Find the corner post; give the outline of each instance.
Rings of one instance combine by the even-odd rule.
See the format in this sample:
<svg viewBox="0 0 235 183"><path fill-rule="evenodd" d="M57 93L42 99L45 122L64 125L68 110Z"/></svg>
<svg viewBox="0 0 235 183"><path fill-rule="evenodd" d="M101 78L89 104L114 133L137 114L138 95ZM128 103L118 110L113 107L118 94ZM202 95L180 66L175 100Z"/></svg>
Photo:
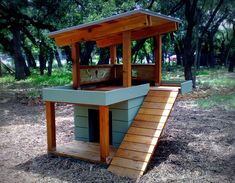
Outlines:
<svg viewBox="0 0 235 183"><path fill-rule="evenodd" d="M161 35L157 35L153 38L155 38L155 42L154 51L155 59L154 57L155 61L155 85L160 86L161 82L162 62L162 44Z"/></svg>
<svg viewBox="0 0 235 183"><path fill-rule="evenodd" d="M116 64L116 45L112 45L111 47L110 45L110 58L111 64Z"/></svg>
<svg viewBox="0 0 235 183"><path fill-rule="evenodd" d="M72 72L73 88L76 89L78 89L80 86L80 52L79 43L75 43L73 44L72 45Z"/></svg>
<svg viewBox="0 0 235 183"><path fill-rule="evenodd" d="M131 32L129 31L125 31L127 32L123 32L122 35L123 52L123 86L126 87L130 87L132 83L131 82Z"/></svg>
<svg viewBox="0 0 235 183"><path fill-rule="evenodd" d="M46 101L45 106L46 104L46 113L47 129L47 137L48 153L49 153L54 151L56 147L56 137L55 120L55 103L53 102Z"/></svg>
<svg viewBox="0 0 235 183"><path fill-rule="evenodd" d="M109 107L107 106L99 106L99 117L100 135L100 157L101 161L107 163L109 155Z"/></svg>

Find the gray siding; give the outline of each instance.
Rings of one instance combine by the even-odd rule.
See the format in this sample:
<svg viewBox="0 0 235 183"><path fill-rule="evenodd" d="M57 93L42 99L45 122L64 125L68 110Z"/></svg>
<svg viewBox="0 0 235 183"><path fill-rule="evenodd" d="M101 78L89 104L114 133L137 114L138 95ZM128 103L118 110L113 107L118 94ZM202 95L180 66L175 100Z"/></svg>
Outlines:
<svg viewBox="0 0 235 183"><path fill-rule="evenodd" d="M137 113L144 99L144 96L136 98L123 102L122 102L112 105L109 106L112 113L112 142L113 146L118 147L123 139L125 135ZM75 138L76 140L89 141L89 132L88 113L88 109L98 109L97 107L93 107L83 106L76 105L74 108L75 130Z"/></svg>

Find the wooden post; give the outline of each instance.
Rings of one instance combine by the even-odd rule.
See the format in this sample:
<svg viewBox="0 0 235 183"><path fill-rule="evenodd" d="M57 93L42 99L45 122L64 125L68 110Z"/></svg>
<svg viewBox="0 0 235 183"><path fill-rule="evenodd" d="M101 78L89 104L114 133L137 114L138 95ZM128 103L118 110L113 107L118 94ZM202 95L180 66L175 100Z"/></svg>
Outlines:
<svg viewBox="0 0 235 183"><path fill-rule="evenodd" d="M55 121L55 103L53 102L46 101L46 112L47 128L47 137L48 151L49 153L54 151L56 147L56 138Z"/></svg>
<svg viewBox="0 0 235 183"><path fill-rule="evenodd" d="M75 43L73 44L72 45L72 73L73 87L74 89L78 89L80 86L80 54L79 43Z"/></svg>
<svg viewBox="0 0 235 183"><path fill-rule="evenodd" d="M127 32L123 32L122 36L123 50L123 86L126 87L130 87L131 85L131 32L129 31L125 31Z"/></svg>
<svg viewBox="0 0 235 183"><path fill-rule="evenodd" d="M111 64L116 64L116 45L112 45L111 47L110 45L110 56Z"/></svg>
<svg viewBox="0 0 235 183"><path fill-rule="evenodd" d="M109 107L107 106L100 106L99 109L99 117L100 135L100 158L102 162L106 162L109 160L107 159L109 156Z"/></svg>
<svg viewBox="0 0 235 183"><path fill-rule="evenodd" d="M154 51L155 55L154 53L155 57L155 85L160 86L161 82L161 78L162 62L162 46L161 35L156 35L155 38L155 44Z"/></svg>

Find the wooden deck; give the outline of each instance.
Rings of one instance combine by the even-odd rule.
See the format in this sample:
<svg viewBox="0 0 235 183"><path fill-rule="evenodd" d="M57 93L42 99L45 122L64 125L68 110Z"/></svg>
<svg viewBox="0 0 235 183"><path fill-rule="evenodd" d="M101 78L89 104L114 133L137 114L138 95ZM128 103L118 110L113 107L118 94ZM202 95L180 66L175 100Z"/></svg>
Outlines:
<svg viewBox="0 0 235 183"><path fill-rule="evenodd" d="M50 152L50 153L61 156L77 158L80 159L95 162L99 162L100 164L100 145L97 143L86 142L78 141L73 141L61 146L56 147L55 151ZM110 161L116 152L118 150L110 145L110 155L108 163Z"/></svg>
<svg viewBox="0 0 235 183"><path fill-rule="evenodd" d="M120 146L112 160L108 170L118 175L122 176L126 176L131 178L136 179L143 175L158 143L161 135L179 91L179 87L152 87L149 92L144 101L139 111Z"/></svg>

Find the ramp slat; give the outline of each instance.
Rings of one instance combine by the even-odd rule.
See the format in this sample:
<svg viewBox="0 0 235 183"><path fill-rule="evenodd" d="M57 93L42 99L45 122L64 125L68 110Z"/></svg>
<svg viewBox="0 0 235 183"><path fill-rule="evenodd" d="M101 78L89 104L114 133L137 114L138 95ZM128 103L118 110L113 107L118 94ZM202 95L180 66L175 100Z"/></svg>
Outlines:
<svg viewBox="0 0 235 183"><path fill-rule="evenodd" d="M178 94L178 88L174 87L166 87L161 88L151 88L142 105L132 124L124 138L108 169L110 171L118 175L125 176L135 179L139 178L145 171L159 140L159 138L163 130L172 108Z"/></svg>
<svg viewBox="0 0 235 183"><path fill-rule="evenodd" d="M131 150L123 149L119 148L118 151L117 151L115 156L124 158L129 159L135 160L139 161L148 162L151 157L151 153L140 152Z"/></svg>

